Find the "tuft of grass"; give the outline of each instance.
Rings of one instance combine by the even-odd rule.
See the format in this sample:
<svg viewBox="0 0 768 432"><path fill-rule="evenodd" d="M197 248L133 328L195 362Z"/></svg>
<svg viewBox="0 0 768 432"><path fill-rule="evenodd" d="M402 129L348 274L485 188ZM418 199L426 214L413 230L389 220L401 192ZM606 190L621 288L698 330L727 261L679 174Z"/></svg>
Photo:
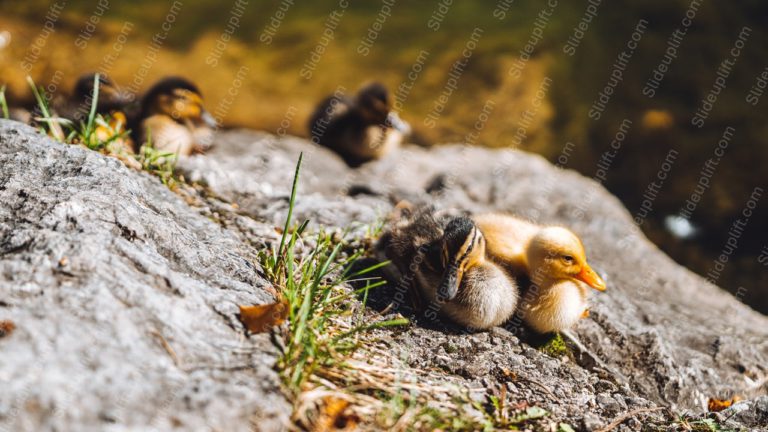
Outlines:
<svg viewBox="0 0 768 432"><path fill-rule="evenodd" d="M363 310L356 314L351 306L359 294L365 299L369 290L385 283L366 276L385 264L381 263L359 270L353 270L353 265L366 251L360 248L348 250L350 242L342 236L320 229L306 241L309 220L304 220L297 228L292 228L294 210L303 155L300 155L296 166L286 218L279 245L261 253L259 258L268 278L278 288L288 303L288 329L281 359L278 364L286 385L292 392L299 393L320 369L341 364L355 351L361 347L361 335L375 328L406 325L408 321L404 319L383 320L367 323L362 318ZM351 281L365 282L364 287L354 290L345 286ZM305 247L310 242L311 248Z"/></svg>
<svg viewBox="0 0 768 432"><path fill-rule="evenodd" d="M156 176L168 187L173 188L176 186L176 179L174 176L175 168L177 161L177 155L176 153L159 150L152 145L151 134L148 134L148 141L142 146L138 156L138 160L143 170L148 172Z"/></svg>
<svg viewBox="0 0 768 432"><path fill-rule="evenodd" d="M73 126L69 141L72 143L79 143L92 150L110 154L114 153L115 149L111 148L113 143L127 138L128 132L121 120L115 119L108 115L97 114L98 99L99 97L100 76L98 73L94 75L94 87L89 114L85 122L80 122L79 127L75 128Z"/></svg>
<svg viewBox="0 0 768 432"><path fill-rule="evenodd" d="M3 85L0 89L0 109L2 109L2 114L4 119L9 119L10 117L9 111L6 98L6 85Z"/></svg>
<svg viewBox="0 0 768 432"><path fill-rule="evenodd" d="M48 99L45 95L45 90L41 87L38 88L30 76L27 76L26 79L31 88L40 112L41 117L35 117L34 120L37 121L42 122L42 131L50 135L60 142L68 142L67 139L63 131L62 124L71 128L72 122L69 120L52 116L48 103Z"/></svg>

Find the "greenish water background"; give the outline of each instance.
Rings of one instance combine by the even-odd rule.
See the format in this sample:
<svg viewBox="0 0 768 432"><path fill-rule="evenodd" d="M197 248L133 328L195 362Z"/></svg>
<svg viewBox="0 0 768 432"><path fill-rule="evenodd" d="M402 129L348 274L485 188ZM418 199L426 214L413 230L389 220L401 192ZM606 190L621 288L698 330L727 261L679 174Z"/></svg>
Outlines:
<svg viewBox="0 0 768 432"><path fill-rule="evenodd" d="M478 146L515 147L538 153L591 177L599 171L601 160L626 118L631 122L619 151L613 156L604 183L636 215L641 209L645 193L672 148L679 153L641 228L655 242L677 260L702 275L711 269L729 238L728 232L756 187L768 190L765 166L768 161L768 99L753 107L744 100L768 64L768 5L759 1L724 2L702 1L691 26L653 99L643 95L642 88L663 57L669 36L678 27L691 1L632 1L600 3L574 56L565 55L562 48L584 15L588 2L558 2L519 78L509 73L535 28L536 17L549 6L540 1L395 1L366 57L357 51L385 4L378 1L350 1L310 80L301 76L301 70L320 43L330 12L339 8L339 1L300 2L248 1L238 25L214 68L206 61L217 48L237 5L236 1L184 1L140 89L166 74L182 74L200 83L212 111L218 107L224 124L305 135L305 122L315 102L341 85L351 91L372 78L394 88L406 82L421 52L429 53L402 104L402 116L414 125L417 141L426 145L466 140L489 99L495 104L477 137ZM63 97L79 74L104 67L104 56L117 54L108 71L123 86L135 80L155 34L159 32L173 2L139 1L110 1L83 50L74 43L99 9L99 2L69 0L56 20L54 29L37 56L30 75L50 87ZM760 311L768 312L768 273L762 262L768 262L768 196L761 197L717 283ZM40 35L55 2L0 2L0 31L8 31L12 42L0 51L0 75L17 100L29 99L20 62ZM663 228L663 217L678 213L691 194L726 125L735 128L734 136L690 220L700 228L694 239L676 239ZM599 91L609 82L611 68L641 18L649 22L600 120L592 120L587 114ZM691 117L716 80L716 72L745 25L752 30L703 128L692 126ZM462 50L476 27L483 33L434 128L424 122L448 82L451 65L462 58ZM272 18L289 5L270 45L258 40ZM533 106L537 91L544 82L549 83L540 106ZM521 126L525 126L525 140L515 139ZM526 120L526 111L535 108L535 114ZM236 97L227 96L237 83ZM114 44L126 39L118 52ZM128 22L131 31L120 36Z"/></svg>

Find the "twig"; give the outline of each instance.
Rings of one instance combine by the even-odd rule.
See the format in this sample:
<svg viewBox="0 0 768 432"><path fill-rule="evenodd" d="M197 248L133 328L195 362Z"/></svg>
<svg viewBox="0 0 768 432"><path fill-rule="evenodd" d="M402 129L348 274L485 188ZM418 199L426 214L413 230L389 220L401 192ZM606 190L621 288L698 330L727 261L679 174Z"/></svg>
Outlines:
<svg viewBox="0 0 768 432"><path fill-rule="evenodd" d="M518 377L518 379L524 381L538 385L541 388L550 396L553 401L557 401L558 399L550 389L542 383L534 379L526 377Z"/></svg>
<svg viewBox="0 0 768 432"><path fill-rule="evenodd" d="M628 419L635 416L639 414L651 412L659 411L664 409L664 407L656 407L652 408L640 408L623 414L601 429L600 429L595 432L608 432L612 430L619 425Z"/></svg>
<svg viewBox="0 0 768 432"><path fill-rule="evenodd" d="M152 329L154 330L150 330L150 333L158 337L163 347L171 357L174 363L177 367L181 368L180 363L181 363L178 357L173 349L169 343L159 331Z"/></svg>

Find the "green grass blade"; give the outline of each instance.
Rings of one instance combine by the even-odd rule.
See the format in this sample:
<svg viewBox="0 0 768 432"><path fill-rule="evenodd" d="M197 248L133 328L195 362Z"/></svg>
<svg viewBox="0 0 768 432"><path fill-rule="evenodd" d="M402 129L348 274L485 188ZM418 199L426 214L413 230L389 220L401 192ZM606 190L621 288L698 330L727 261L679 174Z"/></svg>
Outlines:
<svg viewBox="0 0 768 432"><path fill-rule="evenodd" d="M99 94L99 84L100 74L96 73L94 76L94 85L89 116L87 121L84 136L89 141L94 130L94 122L95 118Z"/></svg>
<svg viewBox="0 0 768 432"><path fill-rule="evenodd" d="M388 265L392 261L385 261L370 266L366 268L344 276L346 282L353 278L356 278L365 274L370 273L374 271L384 267Z"/></svg>
<svg viewBox="0 0 768 432"><path fill-rule="evenodd" d="M289 204L288 212L281 239L280 246L278 250L278 256L282 255L283 250L285 243L286 236L288 232L290 226L298 185L298 183L301 165L303 158L303 151L299 156L294 176Z"/></svg>
<svg viewBox="0 0 768 432"><path fill-rule="evenodd" d="M31 88L37 102L42 115L41 121L47 125L48 129L55 139L61 142L66 142L66 138L60 124L56 123L56 119L52 118L46 99L43 97L44 91L42 88L38 88L30 76L27 76L26 79Z"/></svg>
<svg viewBox="0 0 768 432"><path fill-rule="evenodd" d="M0 106L2 109L3 116L6 120L10 118L9 111L6 98L6 85L3 85L0 89Z"/></svg>
<svg viewBox="0 0 768 432"><path fill-rule="evenodd" d="M303 233L306 229L310 221L307 219L302 222L302 223L298 228L296 231L299 235L303 234Z"/></svg>
<svg viewBox="0 0 768 432"><path fill-rule="evenodd" d="M410 321L406 318L396 318L398 319L386 320L364 325L358 326L346 332L340 334L334 337L333 339L334 343L339 341L355 334L373 329L386 327L401 326L409 324Z"/></svg>
<svg viewBox="0 0 768 432"><path fill-rule="evenodd" d="M27 76L26 79L32 90L34 96L36 100L41 111L42 116L45 118L50 119L51 116L46 102L42 96L40 91L30 76Z"/></svg>

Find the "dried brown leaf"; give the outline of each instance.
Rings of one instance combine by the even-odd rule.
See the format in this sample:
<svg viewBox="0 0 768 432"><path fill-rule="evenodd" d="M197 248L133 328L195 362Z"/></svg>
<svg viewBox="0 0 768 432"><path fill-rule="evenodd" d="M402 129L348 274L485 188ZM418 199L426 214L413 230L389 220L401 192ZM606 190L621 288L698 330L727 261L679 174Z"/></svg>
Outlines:
<svg viewBox="0 0 768 432"><path fill-rule="evenodd" d="M283 299L275 303L251 306L239 306L240 310L240 320L250 332L257 333L261 333L269 331L270 329L283 323L287 317L288 313L288 305L287 300Z"/></svg>
<svg viewBox="0 0 768 432"><path fill-rule="evenodd" d="M349 412L348 408L350 404L347 400L331 396L326 396L318 418L311 432L351 431L356 430L357 424L359 420L355 414Z"/></svg>
<svg viewBox="0 0 768 432"><path fill-rule="evenodd" d="M735 403L742 399L738 396L734 396L733 398L724 400L715 398L709 398L708 403L708 411L713 412L719 412L724 410L728 408Z"/></svg>
<svg viewBox="0 0 768 432"><path fill-rule="evenodd" d="M0 320L0 338L2 338L6 336L8 336L15 330L16 326L14 322L10 320Z"/></svg>

